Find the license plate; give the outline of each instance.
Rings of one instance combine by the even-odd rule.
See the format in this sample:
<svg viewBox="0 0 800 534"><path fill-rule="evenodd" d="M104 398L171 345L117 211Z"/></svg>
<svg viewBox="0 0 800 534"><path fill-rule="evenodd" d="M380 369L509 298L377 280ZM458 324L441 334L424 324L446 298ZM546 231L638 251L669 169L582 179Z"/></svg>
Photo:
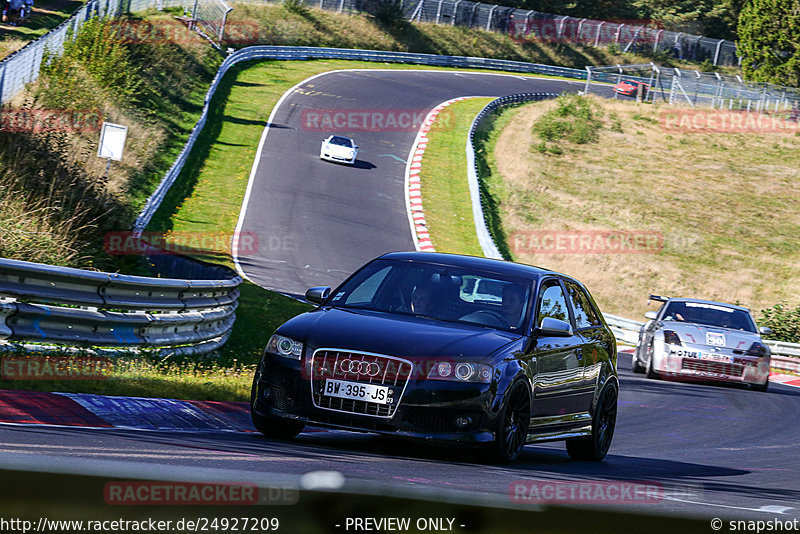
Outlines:
<svg viewBox="0 0 800 534"><path fill-rule="evenodd" d="M371 384L359 383L330 379L326 379L323 394L327 396L353 400L358 400L381 404L389 404L390 387Z"/></svg>
<svg viewBox="0 0 800 534"><path fill-rule="evenodd" d="M708 360L727 363L733 363L733 356L723 355L719 354L705 353L698 351L692 351L680 350L675 352L676 355L680 357Z"/></svg>

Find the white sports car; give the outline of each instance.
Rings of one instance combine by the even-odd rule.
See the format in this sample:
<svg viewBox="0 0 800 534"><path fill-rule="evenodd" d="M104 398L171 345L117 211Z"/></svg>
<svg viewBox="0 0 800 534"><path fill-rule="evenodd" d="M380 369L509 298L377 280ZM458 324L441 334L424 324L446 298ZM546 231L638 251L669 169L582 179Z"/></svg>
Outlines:
<svg viewBox="0 0 800 534"><path fill-rule="evenodd" d="M769 335L773 332L764 326L758 329L748 309L730 304L686 298L669 298L651 295L650 299L663 303L658 311L648 311L644 316L650 320L641 329L632 365L634 372L646 372L649 378L656 378L660 376L702 380L713 380L749 384L751 388L763 391L767 389L770 369L770 350L763 342L760 334Z"/></svg>
<svg viewBox="0 0 800 534"><path fill-rule="evenodd" d="M320 159L336 162L351 164L355 164L358 153L358 147L353 140L347 137L335 135L331 135L323 141L321 146L320 155Z"/></svg>

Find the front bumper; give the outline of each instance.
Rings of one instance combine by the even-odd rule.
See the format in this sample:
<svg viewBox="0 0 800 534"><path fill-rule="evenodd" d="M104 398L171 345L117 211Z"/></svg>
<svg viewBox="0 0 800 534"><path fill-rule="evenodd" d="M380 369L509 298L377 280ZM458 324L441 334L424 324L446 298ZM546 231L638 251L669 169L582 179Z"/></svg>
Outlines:
<svg viewBox="0 0 800 534"><path fill-rule="evenodd" d="M320 158L324 160L333 162L351 164L351 165L355 164L357 157L356 153L352 158L348 159L329 154L322 152L320 154Z"/></svg>
<svg viewBox="0 0 800 534"><path fill-rule="evenodd" d="M349 430L431 440L470 443L486 443L493 440L496 414L490 410L495 397L491 384L410 379L392 415L384 417L343 410L337 404L332 408L323 408L316 405L312 397L312 386L301 362L266 354L252 409L259 414L297 420L310 424Z"/></svg>
<svg viewBox="0 0 800 534"><path fill-rule="evenodd" d="M767 383L769 375L770 363L769 357L757 357L737 354L728 349L712 352L705 346L692 346L684 347L665 344L662 357L654 365L656 370L668 377L709 381L719 381L752 385L763 385Z"/></svg>

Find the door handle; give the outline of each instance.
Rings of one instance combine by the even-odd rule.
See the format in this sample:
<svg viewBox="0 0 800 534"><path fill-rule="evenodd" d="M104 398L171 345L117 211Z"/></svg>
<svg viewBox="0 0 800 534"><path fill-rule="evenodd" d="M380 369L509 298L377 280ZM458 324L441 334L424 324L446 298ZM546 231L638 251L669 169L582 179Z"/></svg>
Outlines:
<svg viewBox="0 0 800 534"><path fill-rule="evenodd" d="M580 347L576 348L576 353L577 357L579 360L582 359L582 349L583 348Z"/></svg>

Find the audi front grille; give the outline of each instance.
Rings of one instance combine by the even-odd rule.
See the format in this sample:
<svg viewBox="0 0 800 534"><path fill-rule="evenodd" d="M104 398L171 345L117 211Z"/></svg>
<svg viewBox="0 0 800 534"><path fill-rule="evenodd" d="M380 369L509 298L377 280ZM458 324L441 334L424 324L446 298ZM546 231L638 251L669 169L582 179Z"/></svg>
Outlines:
<svg viewBox="0 0 800 534"><path fill-rule="evenodd" d="M407 360L391 356L335 349L316 349L311 360L310 378L313 403L320 408L342 412L380 417L392 417L401 399L413 370L413 363ZM323 394L325 379L332 379L386 386L390 388L392 402L385 404L327 396Z"/></svg>

